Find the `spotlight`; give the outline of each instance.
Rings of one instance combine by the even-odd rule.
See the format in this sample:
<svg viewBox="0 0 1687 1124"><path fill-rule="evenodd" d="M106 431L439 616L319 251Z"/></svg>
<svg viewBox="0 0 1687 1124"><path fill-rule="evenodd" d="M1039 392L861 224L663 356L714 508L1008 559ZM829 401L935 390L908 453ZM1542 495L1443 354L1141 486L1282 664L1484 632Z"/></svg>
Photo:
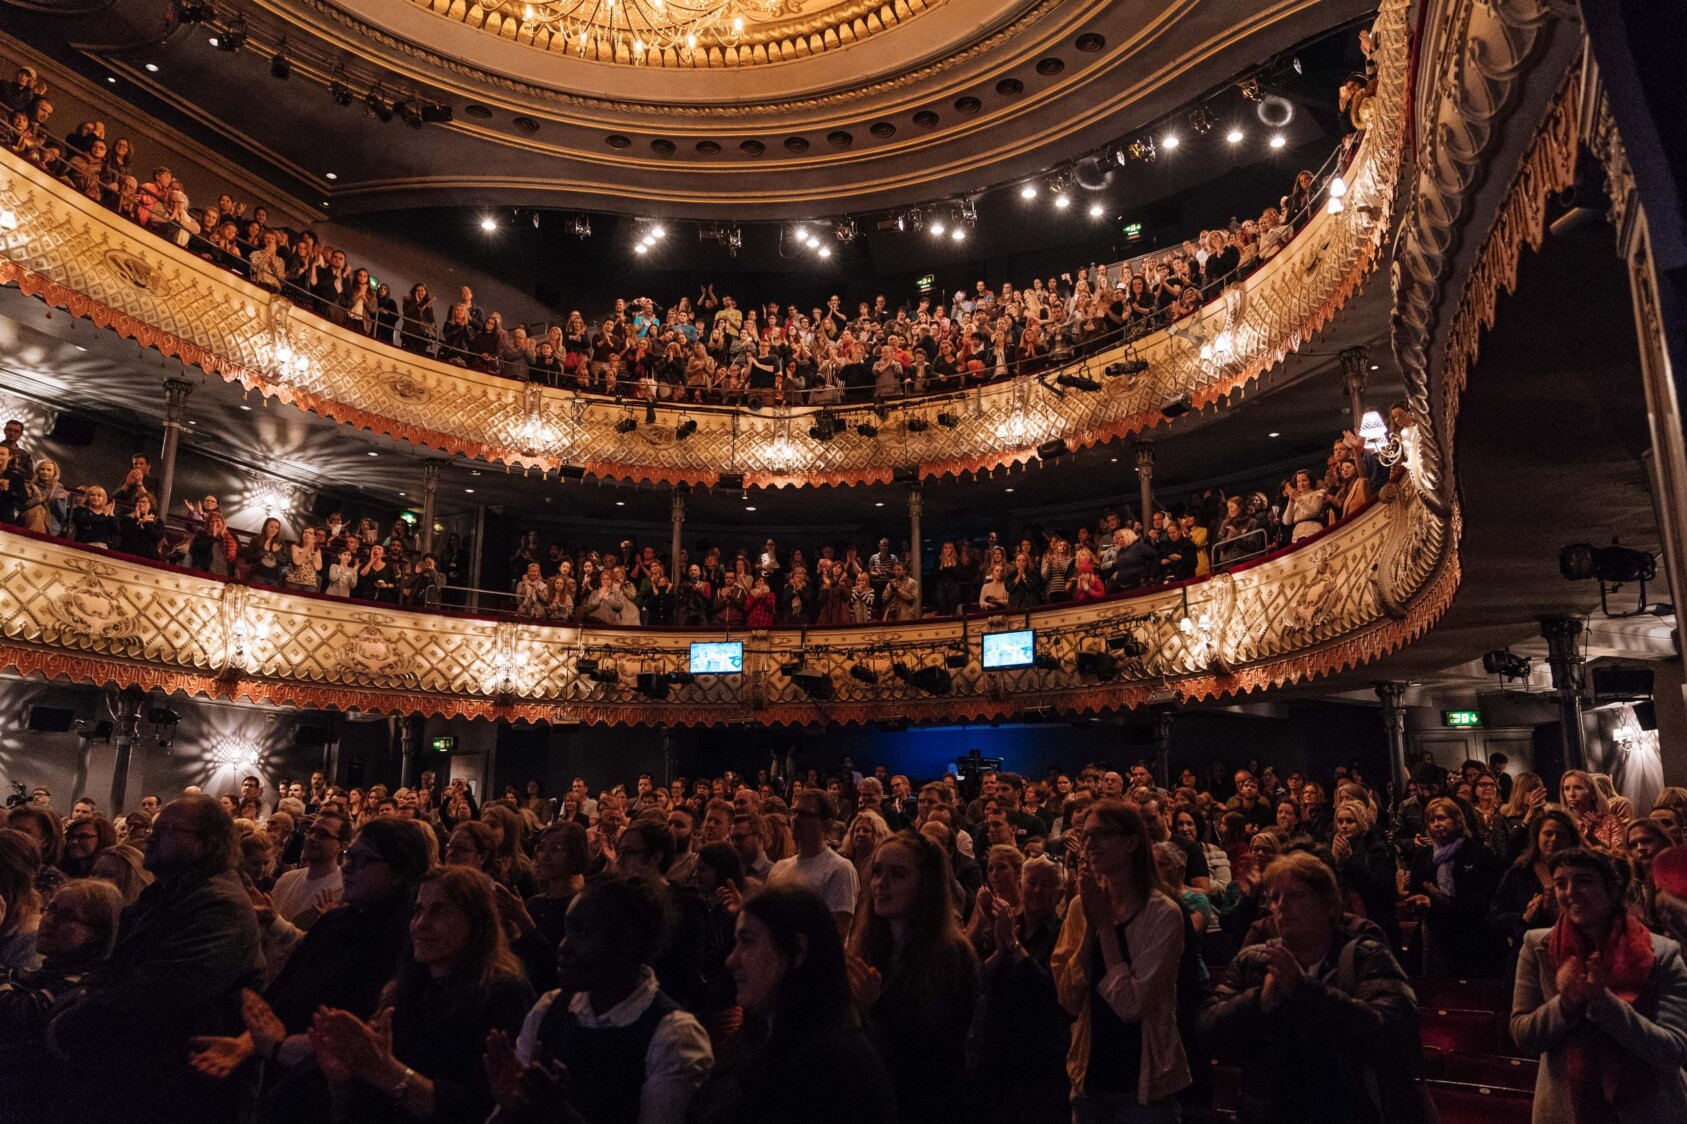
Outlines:
<svg viewBox="0 0 1687 1124"><path fill-rule="evenodd" d="M1037 196L1038 192L1037 186L1033 183L1027 182L1020 187L1020 198L1028 200L1033 199Z"/></svg>
<svg viewBox="0 0 1687 1124"><path fill-rule="evenodd" d="M404 122L413 128L421 128L423 124L422 108L420 102L413 97L404 101L395 104L395 112Z"/></svg>
<svg viewBox="0 0 1687 1124"><path fill-rule="evenodd" d="M1594 547L1585 542L1564 547L1560 554L1560 572L1566 579L1574 581L1596 579L1599 583L1602 611L1608 616L1634 616L1647 610L1645 587L1647 582L1656 579L1657 559L1651 553L1614 544L1606 547ZM1639 587L1638 606L1633 612L1614 614L1609 611L1607 594L1623 584L1637 583Z"/></svg>
<svg viewBox="0 0 1687 1124"><path fill-rule="evenodd" d="M377 83L365 97L364 102L369 112L380 119L384 123L390 123L394 117L393 107L383 98L381 84Z"/></svg>
<svg viewBox="0 0 1687 1124"><path fill-rule="evenodd" d="M337 105L343 108L349 107L355 99L354 92L337 77L331 84L331 97Z"/></svg>
<svg viewBox="0 0 1687 1124"><path fill-rule="evenodd" d="M1248 100L1257 102L1262 99L1260 79L1256 76L1243 80L1239 86L1242 96Z"/></svg>
<svg viewBox="0 0 1687 1124"><path fill-rule="evenodd" d="M1070 198L1064 194L1056 194L1053 200L1055 207L1059 209L1067 209L1070 205Z"/></svg>
<svg viewBox="0 0 1687 1124"><path fill-rule="evenodd" d="M927 224L927 228L933 236L942 236L947 230L947 226L941 215L934 211L931 221Z"/></svg>
<svg viewBox="0 0 1687 1124"><path fill-rule="evenodd" d="M1062 661L1056 656L1045 654L1038 654L1034 656L1032 666L1040 670L1055 671L1063 670Z"/></svg>
<svg viewBox="0 0 1687 1124"><path fill-rule="evenodd" d="M952 684L952 677L945 668L933 666L911 668L905 663L897 662L892 665L892 670L896 677L908 685L922 691L933 694L949 694Z"/></svg>
<svg viewBox="0 0 1687 1124"><path fill-rule="evenodd" d="M567 226L568 233L577 239L583 240L590 237L592 233L589 215L578 214L570 217Z"/></svg>
<svg viewBox="0 0 1687 1124"><path fill-rule="evenodd" d="M599 661L595 669L588 673L588 678L600 683L614 684L619 682L620 677L618 665L612 660Z"/></svg>
<svg viewBox="0 0 1687 1124"><path fill-rule="evenodd" d="M827 701L835 698L836 688L830 673L818 671L805 671L800 669L789 674L794 684L802 690L812 699L819 701Z"/></svg>
<svg viewBox="0 0 1687 1124"><path fill-rule="evenodd" d="M1101 382L1083 373L1063 373L1055 377L1056 383L1062 387L1090 392L1098 392L1103 389Z"/></svg>
<svg viewBox="0 0 1687 1124"><path fill-rule="evenodd" d="M1105 213L1105 209L1103 205L1099 203L1092 203L1089 209L1089 215L1093 218L1099 218L1103 217Z"/></svg>
<svg viewBox="0 0 1687 1124"><path fill-rule="evenodd" d="M667 698L670 692L670 683L666 674L656 673L640 673L636 679L636 689L638 693L654 700L661 700Z"/></svg>
<svg viewBox="0 0 1687 1124"><path fill-rule="evenodd" d="M649 247L647 243L641 242L634 246L634 252L640 255L645 255L648 251Z"/></svg>
<svg viewBox="0 0 1687 1124"><path fill-rule="evenodd" d="M213 14L210 4L203 0L176 0L174 6L175 23L179 25L199 24L210 18Z"/></svg>
<svg viewBox="0 0 1687 1124"><path fill-rule="evenodd" d="M951 229L951 240L957 242L964 241L967 236L965 228L960 226L956 226Z"/></svg>
<svg viewBox="0 0 1687 1124"><path fill-rule="evenodd" d="M953 429L958 426L960 419L956 414L948 411L941 411L937 414L935 419L939 425L945 428Z"/></svg>
<svg viewBox="0 0 1687 1124"><path fill-rule="evenodd" d="M800 657L783 663L779 667L780 674L789 678L798 675L802 670L804 666L803 658Z"/></svg>
<svg viewBox="0 0 1687 1124"><path fill-rule="evenodd" d="M1192 398L1186 394L1167 400L1161 407L1162 416L1167 420L1172 420L1185 414L1192 408Z"/></svg>
<svg viewBox="0 0 1687 1124"><path fill-rule="evenodd" d="M695 419L686 418L679 423L675 429L675 436L676 440L684 440L696 432L698 428L698 424Z"/></svg>
<svg viewBox="0 0 1687 1124"><path fill-rule="evenodd" d="M1082 651L1076 655L1076 671L1081 675L1093 676L1104 681L1114 679L1118 673L1115 659L1106 651Z"/></svg>
<svg viewBox="0 0 1687 1124"><path fill-rule="evenodd" d="M437 103L426 103L421 106L422 120L427 123L451 123L454 118L454 112L451 106Z"/></svg>
<svg viewBox="0 0 1687 1124"><path fill-rule="evenodd" d="M744 490L744 478L742 473L720 473L717 478L717 487L728 490Z"/></svg>
<svg viewBox="0 0 1687 1124"><path fill-rule="evenodd" d="M957 225L963 225L968 228L975 227L977 223L976 201L970 198L961 201L956 218Z"/></svg>
<svg viewBox="0 0 1687 1124"><path fill-rule="evenodd" d="M829 259L832 253L831 247L823 245L818 248L817 255L822 259Z"/></svg>
<svg viewBox="0 0 1687 1124"><path fill-rule="evenodd" d="M1167 150L1173 150L1177 148L1180 143L1180 139L1176 133L1168 133L1160 140L1160 146Z"/></svg>
<svg viewBox="0 0 1687 1124"><path fill-rule="evenodd" d="M1239 128L1233 127L1227 132L1225 140L1233 145L1241 142L1245 138L1243 133Z"/></svg>
<svg viewBox="0 0 1687 1124"><path fill-rule="evenodd" d="M1146 646L1133 634L1128 633L1109 638L1107 642L1108 649L1112 651L1123 652L1126 657L1133 658L1139 658L1146 653Z"/></svg>
<svg viewBox="0 0 1687 1124"><path fill-rule="evenodd" d="M849 673L851 677L864 684L875 685L879 683L881 676L877 669L867 664L856 662L849 667Z"/></svg>
<svg viewBox="0 0 1687 1124"><path fill-rule="evenodd" d="M860 436L870 439L876 438L879 432L878 427L868 422L864 421L856 425L856 431Z"/></svg>
<svg viewBox="0 0 1687 1124"><path fill-rule="evenodd" d="M1200 106L1190 112L1189 122L1192 129L1197 135L1206 135L1214 125L1214 116L1206 106Z"/></svg>
<svg viewBox="0 0 1687 1124"><path fill-rule="evenodd" d="M273 77L279 80L286 80L290 78L292 63L287 53L285 39L278 46L276 52L270 60L270 71Z"/></svg>
<svg viewBox="0 0 1687 1124"><path fill-rule="evenodd" d="M676 686L689 686L696 682L697 674L687 671L674 670L667 673L666 678L669 683Z"/></svg>
<svg viewBox="0 0 1687 1124"><path fill-rule="evenodd" d="M650 238L654 240L660 240L665 237L666 233L665 227L658 223L650 227L648 233Z"/></svg>
<svg viewBox="0 0 1687 1124"><path fill-rule="evenodd" d="M246 42L248 34L243 13L236 12L231 19L227 28L213 38L212 43L218 50L226 52L236 52Z"/></svg>
<svg viewBox="0 0 1687 1124"><path fill-rule="evenodd" d="M811 438L824 442L828 441L845 427L842 422L832 412L823 410L814 416L814 420L810 427L809 431Z"/></svg>
<svg viewBox="0 0 1687 1124"><path fill-rule="evenodd" d="M491 216L483 216L479 224L482 232L489 234L496 232L497 228L497 224L496 219Z"/></svg>
<svg viewBox="0 0 1687 1124"><path fill-rule="evenodd" d="M618 421L614 427L616 432L623 435L632 433L637 429L639 424L636 418L631 416L627 416Z"/></svg>
<svg viewBox="0 0 1687 1124"><path fill-rule="evenodd" d="M1110 364L1104 368L1104 374L1109 377L1134 376L1145 372L1149 365L1147 361L1139 358L1133 358Z"/></svg>
<svg viewBox="0 0 1687 1124"><path fill-rule="evenodd" d="M908 432L915 433L925 432L929 427L929 422L922 416L916 415L908 418L906 422L906 428Z"/></svg>
<svg viewBox="0 0 1687 1124"><path fill-rule="evenodd" d="M599 668L599 661L594 658L581 658L576 661L575 669L578 674L589 676L597 672Z"/></svg>
<svg viewBox="0 0 1687 1124"><path fill-rule="evenodd" d="M1053 439L1039 445L1036 450L1038 457L1044 460L1052 460L1067 454L1069 450L1064 440L1060 439Z"/></svg>
<svg viewBox="0 0 1687 1124"><path fill-rule="evenodd" d="M1286 146L1286 139L1280 134L1272 136L1268 146L1273 149L1280 149Z"/></svg>
<svg viewBox="0 0 1687 1124"><path fill-rule="evenodd" d="M1531 659L1513 654L1508 650L1496 650L1483 654L1482 664L1485 673L1508 679L1527 679L1531 670Z"/></svg>
<svg viewBox="0 0 1687 1124"><path fill-rule="evenodd" d="M840 244L850 244L859 237L859 228L853 219L847 218L833 224L833 234L836 241Z"/></svg>
<svg viewBox="0 0 1687 1124"><path fill-rule="evenodd" d="M1151 164L1157 157L1157 152L1153 138L1148 135L1131 142L1129 149L1129 154L1132 159Z"/></svg>

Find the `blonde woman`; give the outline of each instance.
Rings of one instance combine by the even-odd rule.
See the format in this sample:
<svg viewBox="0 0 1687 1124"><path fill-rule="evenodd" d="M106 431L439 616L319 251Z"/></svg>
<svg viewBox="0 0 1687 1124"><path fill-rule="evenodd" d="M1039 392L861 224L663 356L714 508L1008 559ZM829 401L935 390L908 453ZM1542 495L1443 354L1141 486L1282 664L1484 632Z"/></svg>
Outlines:
<svg viewBox="0 0 1687 1124"><path fill-rule="evenodd" d="M853 863L856 868L861 886L865 887L869 881L873 856L880 843L893 835L886 821L875 811L861 810L852 818L845 833L843 844L839 853Z"/></svg>
<svg viewBox="0 0 1687 1124"><path fill-rule="evenodd" d="M1614 852L1620 851L1623 843L1624 821L1610 811L1608 800L1592 775L1585 771L1572 769L1565 772L1560 781L1560 802L1575 821L1584 839L1590 844Z"/></svg>
<svg viewBox="0 0 1687 1124"><path fill-rule="evenodd" d="M120 844L100 853L93 862L90 877L112 883L122 895L123 907L133 904L143 890L154 881L154 876L144 868L144 857L142 851L135 846Z"/></svg>
<svg viewBox="0 0 1687 1124"><path fill-rule="evenodd" d="M1534 772L1526 771L1515 776L1510 799L1502 808L1502 814L1522 825L1528 825L1547 804L1548 791L1541 777Z"/></svg>
<svg viewBox="0 0 1687 1124"><path fill-rule="evenodd" d="M26 498L22 508L22 526L26 529L38 533L63 536L69 524L73 499L70 492L62 485L59 466L52 459L42 458L36 462L34 476L26 488Z"/></svg>
<svg viewBox="0 0 1687 1124"><path fill-rule="evenodd" d="M120 529L114 504L102 486L92 485L84 489L81 504L71 511L72 539L77 543L101 549L112 549L120 540Z"/></svg>

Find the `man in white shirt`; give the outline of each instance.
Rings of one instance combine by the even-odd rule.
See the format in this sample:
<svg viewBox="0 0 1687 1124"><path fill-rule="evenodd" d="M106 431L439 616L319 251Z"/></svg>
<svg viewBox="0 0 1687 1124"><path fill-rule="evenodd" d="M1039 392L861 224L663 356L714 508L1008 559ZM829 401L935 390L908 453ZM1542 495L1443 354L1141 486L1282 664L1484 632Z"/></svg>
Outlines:
<svg viewBox="0 0 1687 1124"><path fill-rule="evenodd" d="M809 889L822 899L838 924L841 936L848 934L859 894L859 880L854 865L826 846L827 828L836 816L835 807L829 795L818 791L806 791L795 797L792 806L792 831L799 853L775 863L769 872L768 886L795 885Z"/></svg>
<svg viewBox="0 0 1687 1124"><path fill-rule="evenodd" d="M278 918L307 931L318 915L312 905L325 890L336 900L342 892L340 856L350 837L350 825L346 818L332 811L319 813L304 834L300 856L302 865L279 876L271 893L271 904Z"/></svg>
<svg viewBox="0 0 1687 1124"><path fill-rule="evenodd" d="M713 1067L709 1038L697 1020L660 991L651 966L664 932L663 911L655 891L641 878L608 878L589 883L570 905L557 961L559 990L544 994L529 1013L514 1047L496 1031L488 1044L486 1066L499 1108L494 1121L509 1111L523 1119L570 1119L579 1106L591 1106L593 1119L637 1120L641 1124L684 1124L690 1100ZM556 1072L566 1073L567 1081L557 1081Z"/></svg>

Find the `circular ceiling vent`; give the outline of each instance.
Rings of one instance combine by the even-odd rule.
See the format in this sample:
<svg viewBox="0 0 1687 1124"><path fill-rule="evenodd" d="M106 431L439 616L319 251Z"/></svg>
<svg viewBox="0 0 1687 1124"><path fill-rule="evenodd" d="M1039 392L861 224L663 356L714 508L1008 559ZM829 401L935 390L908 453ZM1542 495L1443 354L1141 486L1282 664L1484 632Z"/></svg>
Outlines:
<svg viewBox="0 0 1687 1124"><path fill-rule="evenodd" d="M490 119L494 114L489 107L476 103L469 103L464 106L464 112L466 116L482 120Z"/></svg>
<svg viewBox="0 0 1687 1124"><path fill-rule="evenodd" d="M519 116L512 119L512 125L519 131L530 135L538 132L540 128L539 122L532 117L524 116Z"/></svg>
<svg viewBox="0 0 1687 1124"><path fill-rule="evenodd" d="M712 156L721 153L721 145L717 142L710 140L698 141L694 148L700 155Z"/></svg>
<svg viewBox="0 0 1687 1124"><path fill-rule="evenodd" d="M847 131L837 130L827 133L827 141L833 148L846 149L853 144L853 135Z"/></svg>
<svg viewBox="0 0 1687 1124"><path fill-rule="evenodd" d="M1080 35L1075 41L1076 48L1082 52L1093 53L1101 51L1106 46L1106 39L1101 35L1093 32Z"/></svg>
<svg viewBox="0 0 1687 1124"><path fill-rule="evenodd" d="M622 150L629 148L632 143L630 138L624 135L618 134L610 134L605 139L605 143L613 149Z"/></svg>
<svg viewBox="0 0 1687 1124"><path fill-rule="evenodd" d="M982 104L979 98L970 95L958 98L954 103L954 109L964 114L974 114L980 111Z"/></svg>
<svg viewBox="0 0 1687 1124"><path fill-rule="evenodd" d="M913 115L913 123L922 128L927 129L935 127L939 122L938 114L929 110L923 110Z"/></svg>
<svg viewBox="0 0 1687 1124"><path fill-rule="evenodd" d="M807 151L810 147L810 143L807 139L800 136L792 136L786 138L783 143L784 147L789 151L795 153L799 153Z"/></svg>
<svg viewBox="0 0 1687 1124"><path fill-rule="evenodd" d="M658 138L651 141L650 146L653 152L659 155L666 156L673 155L677 147L673 141L665 138Z"/></svg>
<svg viewBox="0 0 1687 1124"><path fill-rule="evenodd" d="M893 136L896 132L896 127L891 122L885 121L880 121L872 124L869 129L870 133L875 137L883 139Z"/></svg>
<svg viewBox="0 0 1687 1124"><path fill-rule="evenodd" d="M1024 89L1023 81L1013 78L1005 78L997 83L995 89L998 94L1005 97L1015 97L1021 94Z"/></svg>
<svg viewBox="0 0 1687 1124"><path fill-rule="evenodd" d="M761 156L765 151L765 144L759 140L749 139L741 142L739 147L742 152L751 156Z"/></svg>
<svg viewBox="0 0 1687 1124"><path fill-rule="evenodd" d="M1049 57L1041 60L1036 64L1036 70L1038 74L1047 77L1058 75L1065 69L1065 63L1057 57Z"/></svg>

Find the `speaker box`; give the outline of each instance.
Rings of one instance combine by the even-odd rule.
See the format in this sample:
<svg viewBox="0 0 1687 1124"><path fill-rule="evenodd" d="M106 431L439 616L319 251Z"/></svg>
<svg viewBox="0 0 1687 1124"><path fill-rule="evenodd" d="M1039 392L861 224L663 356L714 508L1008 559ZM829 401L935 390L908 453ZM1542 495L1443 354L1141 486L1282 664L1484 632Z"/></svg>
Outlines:
<svg viewBox="0 0 1687 1124"><path fill-rule="evenodd" d="M1597 700L1632 700L1652 697L1655 678L1651 669L1644 667L1613 665L1605 666L1595 665L1591 670L1592 693Z"/></svg>
<svg viewBox="0 0 1687 1124"><path fill-rule="evenodd" d="M95 438L95 425L92 421L69 414L61 414L57 417L54 427L48 436L50 440L69 447L85 447L91 445Z"/></svg>
<svg viewBox="0 0 1687 1124"><path fill-rule="evenodd" d="M328 739L328 727L319 725L302 725L297 729L296 742L300 748L317 748L326 744Z"/></svg>
<svg viewBox="0 0 1687 1124"><path fill-rule="evenodd" d="M24 708L24 725L27 730L40 732L67 732L72 728L75 718L75 712L71 709L34 705Z"/></svg>

